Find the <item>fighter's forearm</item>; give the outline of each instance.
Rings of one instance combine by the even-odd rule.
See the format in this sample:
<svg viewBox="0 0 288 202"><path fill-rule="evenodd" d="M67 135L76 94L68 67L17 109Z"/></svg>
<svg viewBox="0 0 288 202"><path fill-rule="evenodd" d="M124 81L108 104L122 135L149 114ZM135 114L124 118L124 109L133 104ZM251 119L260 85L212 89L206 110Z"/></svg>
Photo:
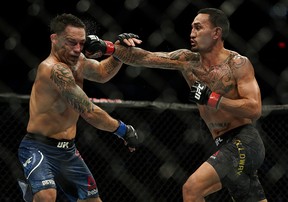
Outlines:
<svg viewBox="0 0 288 202"><path fill-rule="evenodd" d="M117 58L124 63L127 64L135 66L143 66L146 62L147 64L147 60L146 58L149 53L149 52L140 48L136 47L127 47L120 45L116 45L115 51L113 54L113 56Z"/></svg>
<svg viewBox="0 0 288 202"><path fill-rule="evenodd" d="M96 128L106 131L111 132L115 131L119 125L119 121L113 118L105 111L98 107L94 105L93 108L93 110L89 112L82 113L81 116L83 119Z"/></svg>
<svg viewBox="0 0 288 202"><path fill-rule="evenodd" d="M83 68L83 77L88 80L97 82L102 83L104 83L108 81L116 75L120 69L123 63L117 59L116 59L112 56L109 57L100 61L100 62L94 59L91 59L85 58L85 68Z"/></svg>
<svg viewBox="0 0 288 202"><path fill-rule="evenodd" d="M223 97L219 105L219 109L221 109L234 114L235 116L245 118L249 118L252 120L257 120L261 115L261 102L260 102L256 100L242 99L238 99L234 100L227 98Z"/></svg>
<svg viewBox="0 0 288 202"><path fill-rule="evenodd" d="M136 47L126 47L119 45L120 46L116 46L115 51L112 55L117 58L123 62L123 63L134 66L138 66L154 68L167 69L178 69L182 67L183 63L183 60L182 62L178 60L172 58L169 54L170 53L160 52L152 52Z"/></svg>
<svg viewBox="0 0 288 202"><path fill-rule="evenodd" d="M106 58L106 59L101 61L98 68L104 69L101 72L101 79L96 82L104 83L108 81L114 77L118 72L122 66L123 63L117 59L116 59L112 56L108 57L110 58Z"/></svg>

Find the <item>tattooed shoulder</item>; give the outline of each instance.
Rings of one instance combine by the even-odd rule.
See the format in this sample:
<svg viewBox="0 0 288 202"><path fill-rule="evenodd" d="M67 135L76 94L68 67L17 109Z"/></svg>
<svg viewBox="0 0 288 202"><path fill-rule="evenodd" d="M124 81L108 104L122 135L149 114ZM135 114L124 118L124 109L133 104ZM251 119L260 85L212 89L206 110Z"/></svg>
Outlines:
<svg viewBox="0 0 288 202"><path fill-rule="evenodd" d="M236 68L237 69L242 67L246 64L248 59L247 58L247 57L242 56L238 54L236 55L232 58L232 67Z"/></svg>
<svg viewBox="0 0 288 202"><path fill-rule="evenodd" d="M58 63L53 66L51 71L50 78L60 89L65 89L72 84L76 83L75 82L74 78L71 71L66 67Z"/></svg>

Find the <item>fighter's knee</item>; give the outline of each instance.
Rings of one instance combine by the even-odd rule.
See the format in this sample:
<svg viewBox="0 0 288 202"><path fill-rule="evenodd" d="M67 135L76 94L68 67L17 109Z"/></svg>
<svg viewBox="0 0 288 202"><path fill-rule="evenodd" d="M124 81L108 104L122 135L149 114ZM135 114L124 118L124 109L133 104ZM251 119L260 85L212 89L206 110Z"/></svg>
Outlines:
<svg viewBox="0 0 288 202"><path fill-rule="evenodd" d="M197 184L194 179L190 177L184 184L182 187L182 189L183 195L187 195L192 196L197 195L198 192L199 194L199 191L197 187Z"/></svg>
<svg viewBox="0 0 288 202"><path fill-rule="evenodd" d="M101 202L103 201L99 198L101 197L97 197L95 202Z"/></svg>
<svg viewBox="0 0 288 202"><path fill-rule="evenodd" d="M45 190L42 190L36 193L33 198L33 202L40 202L44 201L51 202L55 202L56 200L56 190L54 189L49 189Z"/></svg>
<svg viewBox="0 0 288 202"><path fill-rule="evenodd" d="M186 195L190 195L189 194L190 187L189 184L186 183L188 182L184 183L184 185L182 187L182 192L184 196Z"/></svg>

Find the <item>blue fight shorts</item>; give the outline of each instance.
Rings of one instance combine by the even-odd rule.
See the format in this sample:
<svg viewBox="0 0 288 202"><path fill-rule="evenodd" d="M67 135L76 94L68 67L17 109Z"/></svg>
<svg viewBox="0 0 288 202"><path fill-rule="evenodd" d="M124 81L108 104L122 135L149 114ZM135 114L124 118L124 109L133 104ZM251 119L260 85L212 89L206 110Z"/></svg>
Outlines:
<svg viewBox="0 0 288 202"><path fill-rule="evenodd" d="M59 187L71 201L77 201L77 199L84 200L88 198L94 198L99 196L98 189L94 178L86 164L79 153L74 143L74 140L59 140L46 137L42 135L27 133L20 144L18 151L18 157L23 167L25 176L32 190L33 194L45 189Z"/></svg>

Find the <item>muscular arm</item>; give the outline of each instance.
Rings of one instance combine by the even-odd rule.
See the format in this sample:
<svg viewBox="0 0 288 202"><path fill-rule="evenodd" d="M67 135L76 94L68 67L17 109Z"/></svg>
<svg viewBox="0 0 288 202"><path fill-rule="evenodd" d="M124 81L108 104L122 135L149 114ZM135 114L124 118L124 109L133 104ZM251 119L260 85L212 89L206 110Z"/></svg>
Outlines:
<svg viewBox="0 0 288 202"><path fill-rule="evenodd" d="M187 68L193 68L199 60L199 56L189 50L185 49L181 49L171 52L152 52L136 47L126 47L119 45L115 45L115 51L113 55L122 61L123 63L134 66L140 66L147 67L164 69L177 70L183 71Z"/></svg>
<svg viewBox="0 0 288 202"><path fill-rule="evenodd" d="M84 62L83 63L83 77L88 80L101 83L104 83L108 81L116 75L120 69L123 63L121 61L117 60L111 56L101 61L100 62L94 59L83 58Z"/></svg>
<svg viewBox="0 0 288 202"><path fill-rule="evenodd" d="M87 59L82 53L81 57L83 61L83 75L85 79L101 83L104 83L108 81L116 75L120 69L123 63L119 60L112 56L100 61L100 62L96 60L92 59L91 55L86 51L86 56L89 55ZM113 46L112 42L106 41L105 42L96 36L90 36L85 44L87 50L87 48L94 52L99 53L99 48L101 55L111 55L114 50L114 47L117 43L120 47L120 42L118 39ZM131 34L126 35L122 34L118 36L124 37L121 43L125 44L125 47L132 47L138 44L142 43L142 41L138 39L137 35ZM109 43L109 48L107 47ZM108 48L109 50L107 53Z"/></svg>
<svg viewBox="0 0 288 202"><path fill-rule="evenodd" d="M115 131L119 125L118 121L110 116L110 115L100 108L92 103L82 89L77 85L76 86L75 80L69 68L63 64L56 64L51 71L50 78L53 84L55 84L56 88L64 99L69 105L72 108L76 111L90 124L99 129L111 132Z"/></svg>
<svg viewBox="0 0 288 202"><path fill-rule="evenodd" d="M253 120L257 120L261 115L262 106L260 90L254 74L254 70L252 65L248 58L244 57L239 57L234 60L233 69L234 67L234 76L235 76L238 93L239 98L235 99L229 99L224 96L221 101L219 108L232 113L236 116L245 118L249 118Z"/></svg>

